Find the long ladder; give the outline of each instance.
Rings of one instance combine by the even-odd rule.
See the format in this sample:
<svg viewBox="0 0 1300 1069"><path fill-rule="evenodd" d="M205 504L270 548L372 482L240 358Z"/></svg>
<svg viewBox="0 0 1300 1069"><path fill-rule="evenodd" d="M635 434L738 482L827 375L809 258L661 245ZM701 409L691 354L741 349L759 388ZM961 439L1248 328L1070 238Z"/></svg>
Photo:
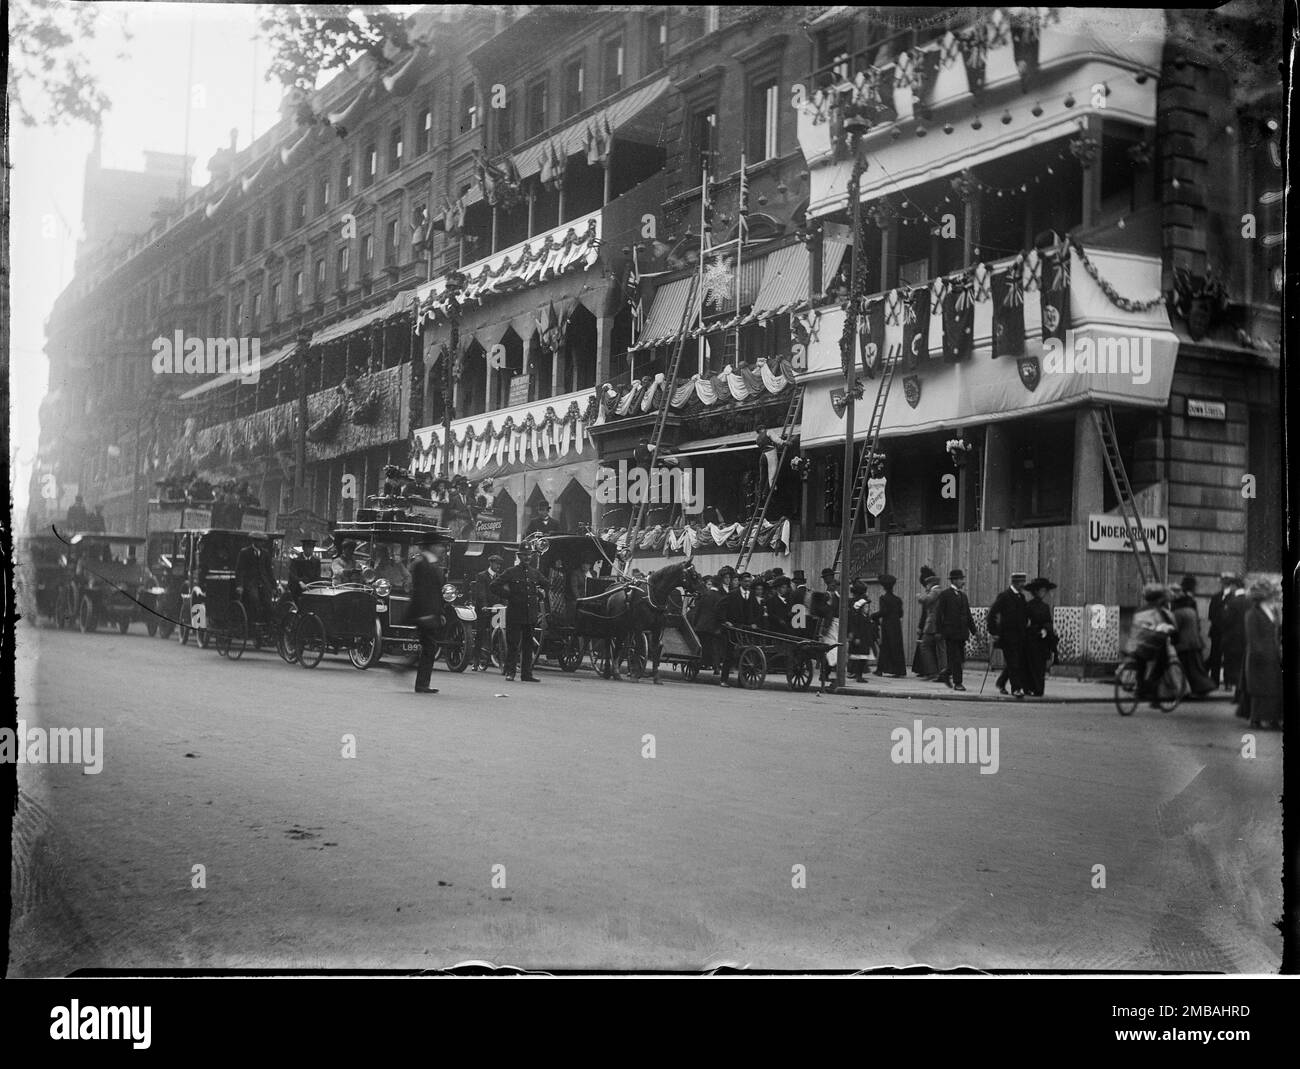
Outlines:
<svg viewBox="0 0 1300 1069"><path fill-rule="evenodd" d="M871 459L877 450L884 413L894 374L901 356L884 359L881 377L868 426L865 444L855 470L851 512L850 533L856 532L859 519L865 504L866 487L870 477ZM838 544L832 568L838 570L846 548L842 539Z"/></svg>
<svg viewBox="0 0 1300 1069"><path fill-rule="evenodd" d="M697 271L691 277L691 283L680 323L675 346L669 370L665 377L664 388L650 441L653 465L658 456L670 408L671 398L676 386L683 354L692 329L696 302L700 289L700 275ZM624 566L625 573L631 575L631 565L650 504L650 493L645 493L638 505L633 522L628 527L628 553Z"/></svg>
<svg viewBox="0 0 1300 1069"><path fill-rule="evenodd" d="M773 497L777 482L777 476L769 479L768 490L762 501L750 515L742 534L740 555L735 566L737 573L743 572L753 556L758 534L761 530ZM798 419L805 387L800 383L795 385L788 405L780 439L775 470L779 476L792 443L793 428Z"/></svg>
<svg viewBox="0 0 1300 1069"><path fill-rule="evenodd" d="M1094 406L1092 413L1102 444L1107 471L1118 501L1121 514L1128 530L1136 533L1136 537L1130 535L1129 539L1138 567L1140 579L1143 584L1160 582L1160 573L1145 533L1120 451L1111 406Z"/></svg>

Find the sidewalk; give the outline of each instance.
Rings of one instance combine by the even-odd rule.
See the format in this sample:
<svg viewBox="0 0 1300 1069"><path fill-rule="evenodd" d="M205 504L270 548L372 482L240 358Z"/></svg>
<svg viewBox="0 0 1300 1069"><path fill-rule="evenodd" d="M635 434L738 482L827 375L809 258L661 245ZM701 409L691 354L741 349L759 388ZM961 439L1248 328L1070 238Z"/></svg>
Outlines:
<svg viewBox="0 0 1300 1069"><path fill-rule="evenodd" d="M926 682L914 676L896 678L864 674L862 685L850 680L844 689L835 692L852 696L910 699L933 699L1017 703L1016 698L999 694L995 685L998 669L991 670L981 693L980 688L985 676L983 662L975 662L966 666L964 677L965 692L956 692L940 683ZM1048 675L1044 697L1025 697L1021 702L1070 704L1096 702L1111 703L1114 699L1113 681L1106 679L1080 680L1068 677L1055 677Z"/></svg>

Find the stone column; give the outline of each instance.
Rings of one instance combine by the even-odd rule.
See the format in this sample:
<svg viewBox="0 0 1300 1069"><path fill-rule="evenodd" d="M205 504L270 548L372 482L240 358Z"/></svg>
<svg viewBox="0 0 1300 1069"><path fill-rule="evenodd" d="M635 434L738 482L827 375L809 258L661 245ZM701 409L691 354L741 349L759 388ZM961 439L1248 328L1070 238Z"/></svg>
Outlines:
<svg viewBox="0 0 1300 1069"><path fill-rule="evenodd" d="M1073 519L1075 523L1086 524L1090 513L1104 512L1105 488L1108 477L1100 437L1090 410L1086 407L1078 410L1075 417L1074 453L1073 476L1074 480Z"/></svg>

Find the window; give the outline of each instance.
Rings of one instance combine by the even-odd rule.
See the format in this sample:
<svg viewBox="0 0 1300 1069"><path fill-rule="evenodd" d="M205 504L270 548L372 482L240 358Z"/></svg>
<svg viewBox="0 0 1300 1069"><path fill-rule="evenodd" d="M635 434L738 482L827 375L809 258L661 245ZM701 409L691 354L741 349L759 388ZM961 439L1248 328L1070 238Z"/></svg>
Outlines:
<svg viewBox="0 0 1300 1069"><path fill-rule="evenodd" d="M622 88L624 71L624 49L622 36L618 35L603 40L601 47L601 97L614 94Z"/></svg>
<svg viewBox="0 0 1300 1069"><path fill-rule="evenodd" d="M667 60L667 15L662 13L647 16L644 25L644 73L650 73L665 67Z"/></svg>
<svg viewBox="0 0 1300 1069"><path fill-rule="evenodd" d="M430 150L432 139L433 114L431 108L426 108L419 114L417 128L416 155L422 155Z"/></svg>
<svg viewBox="0 0 1300 1069"><path fill-rule="evenodd" d="M584 79L583 62L581 57L577 57L565 65L562 76L562 118L569 118L582 110L583 104Z"/></svg>
<svg viewBox="0 0 1300 1069"><path fill-rule="evenodd" d="M233 266L237 266L243 263L246 258L246 251L247 237L245 229L242 227L235 232L234 241L234 257Z"/></svg>
<svg viewBox="0 0 1300 1069"><path fill-rule="evenodd" d="M315 263L315 293L318 300L322 298L326 283L326 266L324 257L319 257Z"/></svg>
<svg viewBox="0 0 1300 1069"><path fill-rule="evenodd" d="M374 248L373 235L367 234L362 240L362 245L361 268L363 277L369 277L373 269L374 259Z"/></svg>
<svg viewBox="0 0 1300 1069"><path fill-rule="evenodd" d="M339 196L341 201L349 198L352 194L353 176L350 156L345 156L340 165L339 184Z"/></svg>
<svg viewBox="0 0 1300 1069"><path fill-rule="evenodd" d="M396 124L390 132L388 166L389 174L397 171L402 165L404 148L402 127Z"/></svg>
<svg viewBox="0 0 1300 1069"><path fill-rule="evenodd" d="M241 301L236 300L232 302L231 311L231 319L230 332L233 336L242 333L243 306Z"/></svg>
<svg viewBox="0 0 1300 1069"><path fill-rule="evenodd" d="M304 291L304 280L302 271L296 271L293 277L293 308L295 312L301 308Z"/></svg>
<svg viewBox="0 0 1300 1069"><path fill-rule="evenodd" d="M343 245L338 248L336 255L336 284L338 289L346 290L349 280L349 246Z"/></svg>
<svg viewBox="0 0 1300 1069"><path fill-rule="evenodd" d="M281 283L277 282L273 284L271 292L271 318L273 323L277 323L280 321L282 309L282 287Z"/></svg>
<svg viewBox="0 0 1300 1069"><path fill-rule="evenodd" d="M265 244L265 217L260 215L254 219L252 226L252 252L255 253L261 252Z"/></svg>
<svg viewBox="0 0 1300 1069"><path fill-rule="evenodd" d="M304 225L307 220L307 190L304 188L299 190L296 197L293 224L295 229Z"/></svg>
<svg viewBox="0 0 1300 1069"><path fill-rule="evenodd" d="M386 266L396 266L399 262L400 253L398 220L394 218L388 221L385 232L385 260Z"/></svg>
<svg viewBox="0 0 1300 1069"><path fill-rule="evenodd" d="M270 208L270 221L271 241L276 242L284 236L284 209L281 197L278 193L272 200Z"/></svg>
<svg viewBox="0 0 1300 1069"><path fill-rule="evenodd" d="M363 188L369 188L376 181L378 170L377 148L373 141L365 147L363 154L363 161L362 184Z"/></svg>
<svg viewBox="0 0 1300 1069"><path fill-rule="evenodd" d="M779 87L775 78L765 78L750 85L746 114L747 122L746 152L748 164L775 158L778 154Z"/></svg>
<svg viewBox="0 0 1300 1069"><path fill-rule="evenodd" d="M226 257L226 246L223 241L219 241L214 245L212 271L214 277L218 277L225 273L227 268Z"/></svg>
<svg viewBox="0 0 1300 1069"><path fill-rule="evenodd" d="M705 18L705 33L711 33L717 31L720 27L720 6L707 6L704 8Z"/></svg>
<svg viewBox="0 0 1300 1069"><path fill-rule="evenodd" d="M527 89L526 116L527 136L531 137L540 134L547 128L548 120L548 89L546 80L543 78L532 83Z"/></svg>
<svg viewBox="0 0 1300 1069"><path fill-rule="evenodd" d="M515 96L514 92L507 92L503 107L493 109L494 121L493 135L500 150L505 151L513 147L515 120Z"/></svg>
<svg viewBox="0 0 1300 1069"><path fill-rule="evenodd" d="M690 180L694 182L694 176L702 173L703 168L707 165L711 172L714 168L714 156L716 151L717 113L715 106L711 105L697 110L692 114L689 127L690 135L690 164L693 170Z"/></svg>
<svg viewBox="0 0 1300 1069"><path fill-rule="evenodd" d="M464 134L470 132L479 125L479 116L475 84L471 82L462 87L458 112L459 116L459 133Z"/></svg>
<svg viewBox="0 0 1300 1069"><path fill-rule="evenodd" d="M252 304L252 315L251 326L253 331L257 332L261 326L262 304L262 293L260 291L253 293Z"/></svg>

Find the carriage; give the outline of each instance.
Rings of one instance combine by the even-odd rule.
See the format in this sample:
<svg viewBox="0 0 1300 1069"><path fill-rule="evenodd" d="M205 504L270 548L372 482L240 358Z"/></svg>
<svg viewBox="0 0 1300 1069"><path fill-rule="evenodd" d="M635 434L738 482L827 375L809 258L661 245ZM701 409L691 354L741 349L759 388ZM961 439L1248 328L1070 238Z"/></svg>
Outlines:
<svg viewBox="0 0 1300 1069"><path fill-rule="evenodd" d="M739 627L728 623L723 626L735 652L733 656L739 684L746 689L760 689L764 684L769 670L784 672L789 690L808 692L827 654L835 646L800 635Z"/></svg>
<svg viewBox="0 0 1300 1069"><path fill-rule="evenodd" d="M204 650L218 638L218 652L227 653L238 645L237 659L249 639L279 644L279 636L269 622L261 618L251 622L238 589L236 566L239 553L257 539L279 539L281 534L217 528L189 528L172 531L169 538L158 543L160 551L156 564L162 591L157 600L160 638L169 639L174 630L181 645L187 645L192 638ZM276 601L276 624L289 611L282 599ZM238 644L235 635L244 634L244 644Z"/></svg>
<svg viewBox="0 0 1300 1069"><path fill-rule="evenodd" d="M538 656L554 660L564 672L574 672L579 668L589 647L596 667L603 675L609 676L608 654L599 643L590 643L591 636L580 632L578 617L579 600L605 592L615 582L610 576L618 547L591 534L560 534L548 536L534 536L524 540L538 553L537 568L547 580L547 609L535 632ZM494 627L493 647L498 656L504 649L505 639L503 626L499 630ZM634 663L639 648L641 666L645 660L643 639L639 647L634 647L632 653ZM600 575L592 578L588 573L591 565L597 565ZM635 663L629 668L639 675L639 669Z"/></svg>
<svg viewBox="0 0 1300 1069"><path fill-rule="evenodd" d="M120 633L126 634L132 622L142 621L151 635L158 625L154 610L161 591L136 553L145 541L144 537L111 533L80 533L71 538L64 558L63 577L55 593L54 617L56 622L74 619L82 632L94 631L101 624L116 626Z"/></svg>
<svg viewBox="0 0 1300 1069"><path fill-rule="evenodd" d="M678 666L687 682L694 682L699 678L702 662L702 646L698 636L683 607L670 604L670 609L666 612L662 637L661 661Z"/></svg>
<svg viewBox="0 0 1300 1069"><path fill-rule="evenodd" d="M411 575L408 563L419 542L431 536L446 544L453 545L449 530L390 511L368 510L361 512L364 518L335 524L332 534L336 544L346 540L357 543L356 558L362 566L361 582L337 585L327 582L308 584L300 596L291 645L296 661L304 668L315 668L326 652L345 652L356 669L365 669L378 664L384 655L418 655L420 646L416 628L404 622L411 595ZM461 588L448 581L442 595L454 610L439 637L439 655L453 672L465 671L472 653L475 612Z"/></svg>

